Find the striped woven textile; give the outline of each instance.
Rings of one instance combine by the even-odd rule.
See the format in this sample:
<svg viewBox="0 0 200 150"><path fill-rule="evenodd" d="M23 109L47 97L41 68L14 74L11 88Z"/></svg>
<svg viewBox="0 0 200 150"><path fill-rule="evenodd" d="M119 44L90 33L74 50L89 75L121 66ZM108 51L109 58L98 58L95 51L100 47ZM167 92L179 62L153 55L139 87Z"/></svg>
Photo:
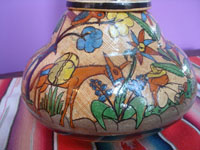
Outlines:
<svg viewBox="0 0 200 150"><path fill-rule="evenodd" d="M45 127L36 120L28 111L24 103L20 99L20 94L22 78L9 78L7 79L0 79L0 150L88 150L97 149L106 150L106 146L102 145L93 144L86 142L73 139L68 136L64 136L56 133ZM159 133L149 137L143 139L126 142L121 142L117 149L128 150L200 150L200 84L198 86L198 97L193 106L190 110L183 118ZM196 72L198 82L200 83L200 61L200 57L190 57L190 59L193 63L195 72ZM111 145L109 149L114 149Z"/></svg>

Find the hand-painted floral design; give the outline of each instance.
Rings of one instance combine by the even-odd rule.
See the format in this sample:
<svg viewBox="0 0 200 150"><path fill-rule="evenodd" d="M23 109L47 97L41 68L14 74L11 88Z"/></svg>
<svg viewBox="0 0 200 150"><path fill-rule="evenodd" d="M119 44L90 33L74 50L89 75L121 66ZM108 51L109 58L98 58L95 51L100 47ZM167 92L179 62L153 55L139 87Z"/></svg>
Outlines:
<svg viewBox="0 0 200 150"><path fill-rule="evenodd" d="M148 20L151 26L153 26L153 20L155 22L151 15L146 11L146 12L141 13L142 20L145 22Z"/></svg>
<svg viewBox="0 0 200 150"><path fill-rule="evenodd" d="M110 26L109 31L111 37L115 38L119 36L119 35L124 36L128 35L129 31L129 27L132 27L134 24L133 20L130 18L129 18L127 13L116 13L110 12L109 14L108 12L107 18L110 20L114 20L115 23L114 24Z"/></svg>
<svg viewBox="0 0 200 150"><path fill-rule="evenodd" d="M135 94L135 96L142 96L142 92L144 89L147 83L148 79L147 79L146 75L140 75L136 77L136 80L130 80L126 86L127 89Z"/></svg>
<svg viewBox="0 0 200 150"><path fill-rule="evenodd" d="M154 101L154 106L158 106L159 105L158 98L159 100L158 95L158 93L161 88L161 94L163 94L163 92L162 87L166 86L168 84L169 80L169 78L166 71L164 70L160 70L155 67L152 64L151 66L151 72L147 74L148 79L149 77L148 83L149 81L150 90L152 94ZM168 102L168 99L167 100Z"/></svg>
<svg viewBox="0 0 200 150"><path fill-rule="evenodd" d="M60 119L59 125L63 127L68 127L68 121L71 128L75 128L73 116L74 108L77 110L75 103L83 95L77 95L79 90L82 90L81 86L86 83L92 89L91 93L93 93L90 103L91 115L83 114L85 118L76 118L77 120L88 119L93 122L98 133L99 129L99 125L106 131L110 132L107 120L110 120L120 128L125 122L129 123L136 122L131 125L138 129L143 121L149 116L156 115L160 117L162 122L162 115L169 107L175 107L183 103L188 99L192 99L193 95L196 90L196 82L192 74L191 65L183 52L172 43L164 39L161 34L159 26L153 18L148 12L133 13L133 12L121 13L109 12L111 13L102 12L91 12L85 11L79 13L69 12L62 18L55 30L57 36L55 41L46 51L45 49L35 55L35 59L31 61L26 70L24 78L27 81L23 83L24 87L23 91L27 102L32 105L35 112L39 114L41 110L46 110L50 117L57 115ZM85 52L89 57L88 53L92 53L100 47L99 51L112 51L102 46L103 42L103 33L110 34L109 38L112 39L119 37L125 40L124 46L129 46L129 50L123 49L119 49L119 55L124 55L118 63L126 58L126 61L119 66L115 64L112 59L105 52L101 57L105 58L105 64L102 62L94 64L78 57L77 51ZM37 74L33 74L43 60L51 54L56 53L59 49L58 45L65 37L70 37L72 43L76 41L76 48L75 53L70 52L65 54L65 53L54 62L47 64ZM71 19L71 24L67 28L63 27L66 19ZM164 42L160 43L162 37ZM99 79L100 75L104 78ZM142 68L138 67L143 64ZM130 37L132 39L127 41Z"/></svg>
<svg viewBox="0 0 200 150"><path fill-rule="evenodd" d="M77 49L80 50L84 50L89 53L95 52L94 51L95 49L100 48L103 43L102 37L103 35L102 31L99 29L97 29L91 26L87 27L85 27L82 32L81 35L81 36L77 41Z"/></svg>
<svg viewBox="0 0 200 150"><path fill-rule="evenodd" d="M179 86L176 84L166 84L165 86L161 86L159 89L158 93L157 94L157 99L159 100L158 102L158 106L161 107L161 108L166 106L169 100L173 101L174 102L176 101L176 97L179 91Z"/></svg>
<svg viewBox="0 0 200 150"><path fill-rule="evenodd" d="M145 31L143 30L141 30L139 34L138 39L136 36L134 32L132 30L131 32L132 40L133 40L132 42L128 42L128 44L134 47L132 50L128 50L126 51L127 53L132 55L133 57L135 54L137 59L142 66L143 63L143 57L145 57L152 60L152 61L156 62L156 60L150 55L158 55L158 52L154 50L150 47L149 46L152 42L153 44L153 40L149 39L145 40Z"/></svg>
<svg viewBox="0 0 200 150"><path fill-rule="evenodd" d="M113 93L112 89L107 89L107 85L102 83L102 81L98 80L91 79L90 88L91 86L94 91L95 89L95 95L99 97L98 100L102 102L106 102L106 98L107 100L111 95L112 97L112 91Z"/></svg>
<svg viewBox="0 0 200 150"><path fill-rule="evenodd" d="M165 49L168 53L171 49L172 52L173 50L173 52L176 56L180 64L180 59L179 55L180 49L174 45L171 41L166 41L166 45Z"/></svg>

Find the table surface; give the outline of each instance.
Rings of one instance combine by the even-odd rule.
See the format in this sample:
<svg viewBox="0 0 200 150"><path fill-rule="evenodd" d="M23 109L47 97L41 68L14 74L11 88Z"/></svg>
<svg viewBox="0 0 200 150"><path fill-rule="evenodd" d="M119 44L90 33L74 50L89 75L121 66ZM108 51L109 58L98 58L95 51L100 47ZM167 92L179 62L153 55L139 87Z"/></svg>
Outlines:
<svg viewBox="0 0 200 150"><path fill-rule="evenodd" d="M22 72L18 72L20 73L15 73L0 75L0 150L40 150L84 150L99 149L106 150L105 145L92 144L88 142L80 141L71 138L71 137L58 134L52 131L41 124L29 113L24 103L20 99L22 77L21 79ZM152 136L137 140L126 142L121 142L119 146L124 150L168 150L172 149L185 150L200 150L200 95L200 87L198 83L198 95L194 105L190 110L183 118L167 128L166 128L161 132ZM197 57L190 57L190 59L193 63L194 69L197 75L197 79L200 84L200 58L200 57L196 56ZM113 146L106 145L108 150Z"/></svg>

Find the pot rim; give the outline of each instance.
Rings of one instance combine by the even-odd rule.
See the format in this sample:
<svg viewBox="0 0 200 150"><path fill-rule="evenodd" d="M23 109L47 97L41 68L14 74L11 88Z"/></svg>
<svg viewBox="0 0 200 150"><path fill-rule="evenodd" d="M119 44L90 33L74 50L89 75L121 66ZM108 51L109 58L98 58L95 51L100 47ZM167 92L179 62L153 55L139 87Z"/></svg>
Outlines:
<svg viewBox="0 0 200 150"><path fill-rule="evenodd" d="M100 1L100 0L93 1L89 0L68 0L66 4L66 7L67 5L68 9L83 10L100 11L143 11L149 9L151 6L151 0L126 0L128 1L121 0L117 0L113 1L109 0L105 1L107 0Z"/></svg>

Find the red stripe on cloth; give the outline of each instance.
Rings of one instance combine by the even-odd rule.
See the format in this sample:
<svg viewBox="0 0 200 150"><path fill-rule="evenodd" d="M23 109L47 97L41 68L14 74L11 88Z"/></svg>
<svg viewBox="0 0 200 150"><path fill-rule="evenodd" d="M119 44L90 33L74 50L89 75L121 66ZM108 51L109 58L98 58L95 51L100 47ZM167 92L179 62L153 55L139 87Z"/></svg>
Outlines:
<svg viewBox="0 0 200 150"><path fill-rule="evenodd" d="M190 61L191 61L197 65L200 66L200 57L194 56L193 57L189 57Z"/></svg>
<svg viewBox="0 0 200 150"><path fill-rule="evenodd" d="M179 150L199 150L200 148L200 136L196 130L183 121L181 119L174 124L170 126L164 130L162 132L163 136L172 143L173 143L175 147Z"/></svg>
<svg viewBox="0 0 200 150"><path fill-rule="evenodd" d="M0 102L1 100L6 93L9 86L12 80L12 78L8 78L10 79L0 79Z"/></svg>
<svg viewBox="0 0 200 150"><path fill-rule="evenodd" d="M92 144L89 142L84 141L80 141L70 137L71 136L67 136L59 134L58 134L57 138L58 146L58 150L92 150Z"/></svg>
<svg viewBox="0 0 200 150"><path fill-rule="evenodd" d="M134 141L122 142L121 141L121 145L123 149L124 150L145 150L147 149L143 147L137 140L132 140Z"/></svg>
<svg viewBox="0 0 200 150"><path fill-rule="evenodd" d="M53 149L53 131L49 129L42 124L38 121L36 123L36 129L34 135L34 145L36 145L37 145L37 147L35 146L34 149L35 150L40 150L38 149L45 150L49 150Z"/></svg>

